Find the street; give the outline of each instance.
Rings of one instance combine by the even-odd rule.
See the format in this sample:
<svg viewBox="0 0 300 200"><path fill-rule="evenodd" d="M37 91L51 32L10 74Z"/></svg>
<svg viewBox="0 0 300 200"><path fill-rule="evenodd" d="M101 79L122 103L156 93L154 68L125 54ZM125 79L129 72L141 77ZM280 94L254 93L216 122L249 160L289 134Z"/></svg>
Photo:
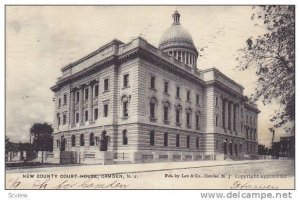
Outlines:
<svg viewBox="0 0 300 200"><path fill-rule="evenodd" d="M65 166L23 169L18 169L6 170L6 189L18 189L22 188L31 189L129 189L294 189L294 161L290 160L248 160L246 161L216 161L184 162L155 163L139 164L109 165L102 166L98 165Z"/></svg>

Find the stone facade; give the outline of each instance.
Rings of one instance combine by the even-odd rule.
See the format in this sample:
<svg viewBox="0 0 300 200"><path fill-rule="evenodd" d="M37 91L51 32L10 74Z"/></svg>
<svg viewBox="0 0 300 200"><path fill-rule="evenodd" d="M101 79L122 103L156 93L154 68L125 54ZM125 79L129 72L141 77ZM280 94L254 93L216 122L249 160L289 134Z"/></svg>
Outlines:
<svg viewBox="0 0 300 200"><path fill-rule="evenodd" d="M215 68L204 70L197 69L195 60L198 55L197 50L180 46L175 44L169 45L167 50L157 48L148 43L145 39L139 37L126 44L118 40L114 40L85 57L69 65L62 68L62 75L51 89L55 94L54 141L53 162L62 163L66 160L70 163L101 163L124 162L134 163L191 160L238 158L251 158L257 154L257 115L259 111L255 105L249 103L243 93L243 87L227 77ZM192 51L193 58L190 62L186 56L174 57L174 52L178 46L181 54ZM184 38L184 33L179 36Z"/></svg>

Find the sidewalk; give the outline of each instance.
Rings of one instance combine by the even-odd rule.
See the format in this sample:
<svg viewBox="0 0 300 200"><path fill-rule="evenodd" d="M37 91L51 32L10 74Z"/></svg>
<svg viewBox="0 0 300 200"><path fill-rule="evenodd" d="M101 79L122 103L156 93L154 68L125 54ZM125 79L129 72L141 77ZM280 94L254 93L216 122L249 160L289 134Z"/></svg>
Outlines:
<svg viewBox="0 0 300 200"><path fill-rule="evenodd" d="M19 173L28 173L32 174L36 173L41 174L49 174L53 173L62 174L76 174L78 175L83 174L88 175L86 174L99 175L104 174L127 173L138 173L145 172L164 171L176 169L202 168L207 167L225 166L236 165L240 165L260 163L271 162L284 162L286 161L274 160L254 160L232 161L228 161L203 161L181 162L174 162L154 163L132 164L110 165L66 165L51 167L50 166L37 168L17 169L12 169L6 170L6 174Z"/></svg>

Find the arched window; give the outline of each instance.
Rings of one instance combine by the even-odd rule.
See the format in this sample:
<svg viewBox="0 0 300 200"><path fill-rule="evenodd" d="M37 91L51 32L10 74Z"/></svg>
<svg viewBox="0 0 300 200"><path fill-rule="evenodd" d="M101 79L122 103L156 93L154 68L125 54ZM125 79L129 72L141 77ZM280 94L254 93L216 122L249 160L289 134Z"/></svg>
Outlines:
<svg viewBox="0 0 300 200"><path fill-rule="evenodd" d="M168 101L164 101L163 104L164 118L164 123L168 123L170 105L170 102Z"/></svg>
<svg viewBox="0 0 300 200"><path fill-rule="evenodd" d="M99 146L99 137L97 136L96 135L95 140L96 144L94 145Z"/></svg>
<svg viewBox="0 0 300 200"><path fill-rule="evenodd" d="M80 137L80 146L84 146L84 134L81 134Z"/></svg>
<svg viewBox="0 0 300 200"><path fill-rule="evenodd" d="M129 105L130 97L126 96L128 95L123 95L121 99L121 103L123 107L123 117L125 118L129 116Z"/></svg>
<svg viewBox="0 0 300 200"><path fill-rule="evenodd" d="M90 140L90 146L94 146L95 142L94 133L90 133L89 142Z"/></svg>
<svg viewBox="0 0 300 200"><path fill-rule="evenodd" d="M175 109L176 123L178 125L180 125L181 117L181 112L182 108L181 105L175 105Z"/></svg>
<svg viewBox="0 0 300 200"><path fill-rule="evenodd" d="M76 140L75 135L72 135L71 138L71 145L73 148L76 144Z"/></svg>
<svg viewBox="0 0 300 200"><path fill-rule="evenodd" d="M179 147L180 145L180 138L178 133L176 136L176 147Z"/></svg>
<svg viewBox="0 0 300 200"><path fill-rule="evenodd" d="M166 131L164 134L164 146L168 146L168 133Z"/></svg>
<svg viewBox="0 0 300 200"><path fill-rule="evenodd" d="M122 137L123 135L122 139L123 137L123 145L127 145L128 143L127 132L128 131L124 129L122 132Z"/></svg>
<svg viewBox="0 0 300 200"><path fill-rule="evenodd" d="M154 146L155 136L155 134L153 130L151 130L150 133L150 145Z"/></svg>
<svg viewBox="0 0 300 200"><path fill-rule="evenodd" d="M187 148L190 148L190 136L188 134L187 139Z"/></svg>

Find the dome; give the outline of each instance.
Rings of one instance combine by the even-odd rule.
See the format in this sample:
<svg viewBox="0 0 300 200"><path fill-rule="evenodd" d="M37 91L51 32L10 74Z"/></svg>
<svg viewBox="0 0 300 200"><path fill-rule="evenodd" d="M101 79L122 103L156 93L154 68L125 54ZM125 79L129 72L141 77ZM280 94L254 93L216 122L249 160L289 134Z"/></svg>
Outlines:
<svg viewBox="0 0 300 200"><path fill-rule="evenodd" d="M180 23L180 14L176 10L172 16L174 21L172 25L164 32L160 40L159 45L159 49L163 50L166 53L189 66L192 66L196 67L196 61L198 56L198 52L194 45L193 40L190 33L184 28L182 26Z"/></svg>
<svg viewBox="0 0 300 200"><path fill-rule="evenodd" d="M165 49L169 47L176 46L181 46L193 49L193 50L197 50L196 49L193 43L193 40L189 32L185 29L179 24L174 24L166 30L163 34L160 40L159 44L159 48L161 49Z"/></svg>

